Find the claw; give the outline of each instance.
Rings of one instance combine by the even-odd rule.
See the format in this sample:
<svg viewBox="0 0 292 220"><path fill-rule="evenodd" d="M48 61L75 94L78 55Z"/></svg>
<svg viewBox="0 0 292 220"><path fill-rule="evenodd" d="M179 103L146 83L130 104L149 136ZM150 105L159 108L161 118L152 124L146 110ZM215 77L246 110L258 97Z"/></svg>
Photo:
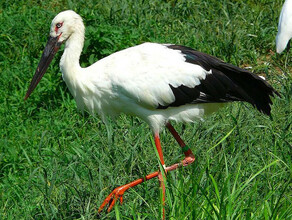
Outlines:
<svg viewBox="0 0 292 220"><path fill-rule="evenodd" d="M188 165L193 163L195 161L195 157L192 153L188 156L186 156L182 162L183 167L184 166L188 166Z"/></svg>
<svg viewBox="0 0 292 220"><path fill-rule="evenodd" d="M107 211L110 212L114 206L116 201L119 199L121 204L122 204L123 200L123 195L125 191L130 187L126 185L115 188L109 195L108 195L101 205L98 210L99 213L103 210L106 205L109 204L109 209L108 207Z"/></svg>

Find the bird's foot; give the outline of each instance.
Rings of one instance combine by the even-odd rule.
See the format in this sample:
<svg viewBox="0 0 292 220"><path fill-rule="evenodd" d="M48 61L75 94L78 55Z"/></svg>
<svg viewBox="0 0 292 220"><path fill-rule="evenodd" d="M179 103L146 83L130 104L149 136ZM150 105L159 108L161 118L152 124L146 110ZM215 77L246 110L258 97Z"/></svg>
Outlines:
<svg viewBox="0 0 292 220"><path fill-rule="evenodd" d="M109 205L109 206L107 210L109 212L111 211L117 200L120 200L121 205L123 202L123 195L126 190L130 188L128 185L128 184L116 188L108 195L99 208L98 210L99 214L108 203Z"/></svg>
<svg viewBox="0 0 292 220"><path fill-rule="evenodd" d="M187 166L194 162L195 160L195 156L191 153L187 156L186 156L182 162L183 167L184 166Z"/></svg>
<svg viewBox="0 0 292 220"><path fill-rule="evenodd" d="M100 213L108 203L109 205L109 207L107 211L110 212L117 200L120 200L121 205L123 201L123 195L127 189L128 190L130 188L149 180L159 175L159 171L157 171L135 180L125 185L115 188L107 197L99 208L98 212Z"/></svg>
<svg viewBox="0 0 292 220"><path fill-rule="evenodd" d="M165 170L167 171L171 171L183 166L184 166L184 167L189 165L193 163L195 160L195 156L191 153L187 156L179 163L174 164L167 167L166 168Z"/></svg>

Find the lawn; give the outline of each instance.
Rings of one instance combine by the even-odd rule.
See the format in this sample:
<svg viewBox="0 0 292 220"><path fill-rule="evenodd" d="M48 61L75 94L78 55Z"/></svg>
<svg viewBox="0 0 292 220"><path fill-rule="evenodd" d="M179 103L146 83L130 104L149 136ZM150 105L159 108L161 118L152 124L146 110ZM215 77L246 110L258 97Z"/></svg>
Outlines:
<svg viewBox="0 0 292 220"><path fill-rule="evenodd" d="M136 118L122 115L106 127L98 117L77 111L75 102L62 79L58 64L64 48L59 51L40 84L27 101L23 99L39 60L48 37L51 21L58 12L67 9L73 9L83 17L86 28L85 46L80 61L83 68L116 51L147 41L186 45L252 71L265 77L282 96L273 99L272 117L264 116L247 103L233 103L195 124L174 124L195 154L197 160L190 166L170 173L167 177L167 219L292 219L292 133L291 129L292 63L292 53L275 54L275 38L277 31L277 24L283 0L162 0L121 0L117 1L103 0L54 0L48 1L26 0L0 0L0 7L0 157L0 219L161 219L161 206L158 180L147 181L125 193L123 205L116 205L112 212L96 213L99 206L112 189L157 170L159 165L152 143L152 134L146 123ZM160 134L166 163L170 165L182 159L180 148L166 130Z"/></svg>

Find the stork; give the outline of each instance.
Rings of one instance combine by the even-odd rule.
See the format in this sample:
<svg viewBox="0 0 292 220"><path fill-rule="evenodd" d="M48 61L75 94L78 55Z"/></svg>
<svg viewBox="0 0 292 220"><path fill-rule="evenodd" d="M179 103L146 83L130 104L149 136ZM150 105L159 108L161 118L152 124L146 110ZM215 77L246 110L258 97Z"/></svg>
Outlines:
<svg viewBox="0 0 292 220"><path fill-rule="evenodd" d="M282 8L279 19L278 28L278 32L276 38L276 49L277 53L281 53L287 46L287 51L289 51L290 47L290 40L292 37L292 0L286 0Z"/></svg>
<svg viewBox="0 0 292 220"><path fill-rule="evenodd" d="M24 99L27 99L35 88L45 73L51 61L63 42L65 42L65 49L59 64L63 78L75 100L79 109L86 110L92 114L99 114L105 124L108 116L116 116L122 113L138 117L148 123L153 133L155 143L161 164L166 173L181 166L186 166L194 162L195 156L179 135L171 124L171 121L184 122L192 122L215 111L226 103L234 101L245 101L257 108L260 112L270 115L272 102L271 97L279 94L264 79L248 71L222 61L212 56L194 50L188 47L170 44L146 43L120 51L102 59L88 67L82 68L78 62L83 48L85 28L81 17L73 11L69 10L60 13L52 20L50 31L50 36ZM165 125L180 146L185 156L182 162L167 166L164 161L159 134ZM116 188L104 201L99 208L99 213L107 204L109 212L118 200L123 201L124 192L130 188L155 177L159 179L163 197L163 206L165 202L165 181L161 172L157 171L125 185ZM165 216L165 212L163 207L163 219Z"/></svg>

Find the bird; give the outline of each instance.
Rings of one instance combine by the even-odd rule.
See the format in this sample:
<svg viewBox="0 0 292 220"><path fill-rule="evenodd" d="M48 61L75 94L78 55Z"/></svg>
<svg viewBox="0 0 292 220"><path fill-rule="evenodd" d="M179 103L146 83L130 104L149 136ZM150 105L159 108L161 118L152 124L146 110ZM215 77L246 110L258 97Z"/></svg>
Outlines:
<svg viewBox="0 0 292 220"><path fill-rule="evenodd" d="M285 49L287 46L287 51L289 51L290 47L290 40L292 37L292 0L286 0L284 3L280 14L278 26L278 32L276 38L276 52L278 53L282 53Z"/></svg>
<svg viewBox="0 0 292 220"><path fill-rule="evenodd" d="M123 195L128 189L156 177L158 177L162 194L163 214L165 220L165 174L180 167L190 165L196 160L191 148L182 139L171 123L178 122L187 123L202 119L205 115L209 115L230 102L239 101L247 102L266 115L271 115L272 98L281 95L261 77L249 71L227 63L215 57L182 45L146 42L114 53L101 59L90 66L84 68L80 66L79 59L83 48L85 31L84 23L80 15L71 10L65 10L56 15L51 24L49 38L34 75L24 98L26 100L31 94L45 73L54 56L64 42L65 48L60 61L60 68L65 82L76 102L78 109L88 112L93 115L98 114L106 124L108 117L116 117L122 113L140 118L148 124L154 136L154 141L162 168L157 171L114 189L105 199L99 208L98 212L102 212L107 205L110 212L117 200L123 203ZM172 165L166 166L160 141L160 133L166 126L179 145L185 157L182 161Z"/></svg>

